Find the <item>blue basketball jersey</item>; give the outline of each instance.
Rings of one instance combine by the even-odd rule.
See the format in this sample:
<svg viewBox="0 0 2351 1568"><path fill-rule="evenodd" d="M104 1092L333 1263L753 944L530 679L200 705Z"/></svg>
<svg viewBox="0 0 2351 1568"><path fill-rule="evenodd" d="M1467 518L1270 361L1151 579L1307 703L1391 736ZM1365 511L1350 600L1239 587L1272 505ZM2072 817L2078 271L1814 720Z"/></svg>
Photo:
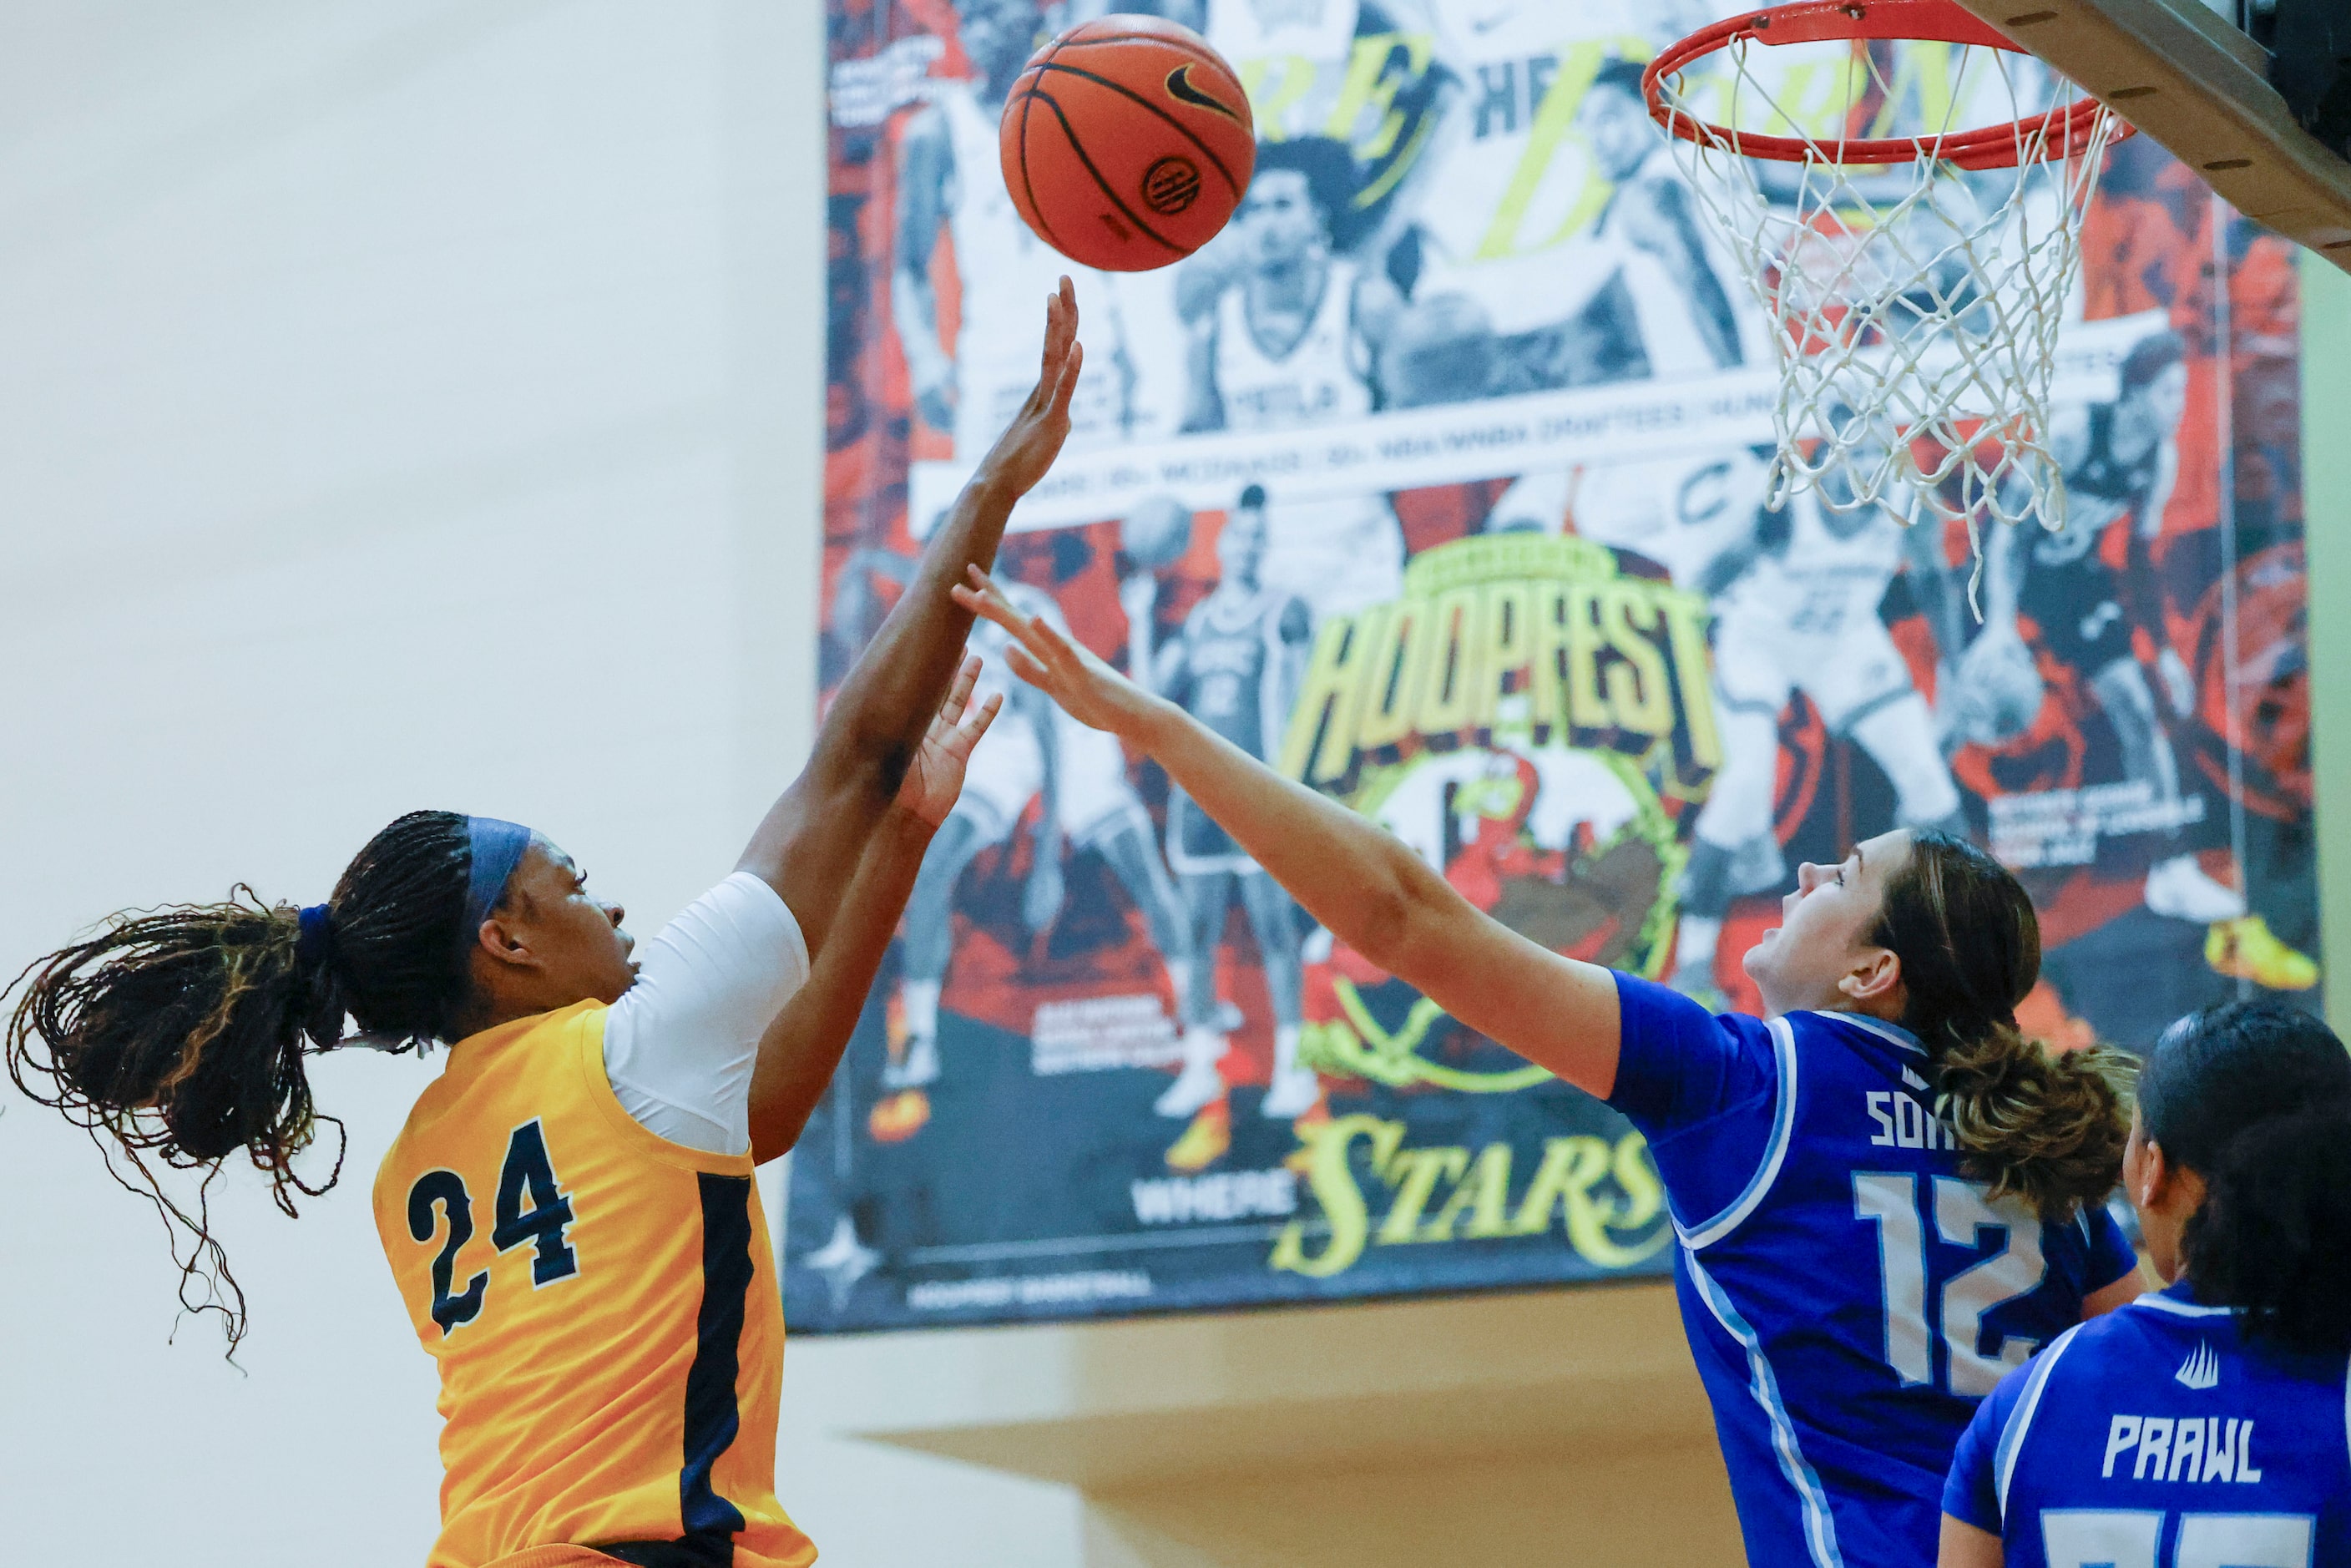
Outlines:
<svg viewBox="0 0 2351 1568"><path fill-rule="evenodd" d="M1962 1439L1945 1493L1944 1512L2002 1537L2007 1568L2342 1568L2351 1564L2351 1358L2294 1356L2247 1344L2230 1310L2199 1305L2185 1282L2070 1332L1984 1402Z"/></svg>
<svg viewBox="0 0 2351 1568"><path fill-rule="evenodd" d="M1678 1237L1676 1280L1686 1331L1708 1395L1750 1562L1834 1568L1912 1568L1935 1560L1943 1484L1956 1443L1980 1402L2008 1372L2080 1322L2084 1297L2129 1274L2136 1260L2102 1207L2052 1225L1965 1175L1952 1132L1933 1114L1925 1048L1904 1030L1855 1014L1798 1012L1771 1020L1713 1014L1667 988L1619 975L1623 1044L1610 1102L1647 1135Z"/></svg>

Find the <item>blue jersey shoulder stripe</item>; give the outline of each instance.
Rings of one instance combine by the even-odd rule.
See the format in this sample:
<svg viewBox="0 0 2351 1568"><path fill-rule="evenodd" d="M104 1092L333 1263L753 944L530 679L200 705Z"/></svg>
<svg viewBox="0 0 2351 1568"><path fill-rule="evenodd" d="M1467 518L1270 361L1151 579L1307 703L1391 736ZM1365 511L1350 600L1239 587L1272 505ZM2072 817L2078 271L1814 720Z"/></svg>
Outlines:
<svg viewBox="0 0 2351 1568"><path fill-rule="evenodd" d="M1923 1057L1928 1054L1925 1047L1908 1031L1865 1015L1839 1012L1833 1015L1840 1021L1850 1024L1882 1039L1907 1051Z"/></svg>
<svg viewBox="0 0 2351 1568"><path fill-rule="evenodd" d="M1993 1458L1996 1490L2001 1519L2005 1525L2010 1486L2017 1458L2033 1419L2042 1395L2061 1355L2085 1325L2079 1322L2064 1333L2032 1362L2025 1387L2002 1432Z"/></svg>
<svg viewBox="0 0 2351 1568"><path fill-rule="evenodd" d="M1751 1374L1750 1393L1768 1418L1781 1471L1797 1493L1802 1512L1806 1540L1813 1568L1844 1568L1824 1488L1802 1452L1792 1421L1782 1398L1775 1375L1761 1349L1758 1335L1691 1251L1684 1257L1692 1279L1714 1317L1746 1352ZM1776 1030L1785 1020L1773 1020Z"/></svg>
<svg viewBox="0 0 2351 1568"><path fill-rule="evenodd" d="M2126 1304L2125 1310L2142 1309L2187 1317L2229 1316L2234 1309L2225 1306L2205 1306L2179 1301L2159 1292L2149 1292Z"/></svg>
<svg viewBox="0 0 2351 1568"><path fill-rule="evenodd" d="M1796 1114L1797 1061L1792 1025L1785 1016L1769 1020L1767 1030L1772 1041L1779 1071L1773 1124L1765 1153L1748 1186L1730 1205L1712 1218L1694 1227L1683 1227L1677 1218L1675 1224L1684 1246L1693 1250L1708 1246L1731 1231L1761 1204L1779 1173L1790 1146Z"/></svg>

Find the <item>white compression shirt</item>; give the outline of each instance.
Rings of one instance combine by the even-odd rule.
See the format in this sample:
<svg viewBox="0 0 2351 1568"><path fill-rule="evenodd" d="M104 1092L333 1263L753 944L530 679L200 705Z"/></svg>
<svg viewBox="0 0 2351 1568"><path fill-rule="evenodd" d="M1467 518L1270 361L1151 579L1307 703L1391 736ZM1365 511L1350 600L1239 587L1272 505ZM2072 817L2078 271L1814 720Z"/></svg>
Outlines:
<svg viewBox="0 0 2351 1568"><path fill-rule="evenodd" d="M767 1027L806 978L810 966L802 932L782 898L758 876L737 871L688 906L640 949L637 982L610 1009L602 1044L605 1068L618 1101L639 1124L665 1139L705 1152L737 1155L749 1151L748 1092L759 1040Z"/></svg>

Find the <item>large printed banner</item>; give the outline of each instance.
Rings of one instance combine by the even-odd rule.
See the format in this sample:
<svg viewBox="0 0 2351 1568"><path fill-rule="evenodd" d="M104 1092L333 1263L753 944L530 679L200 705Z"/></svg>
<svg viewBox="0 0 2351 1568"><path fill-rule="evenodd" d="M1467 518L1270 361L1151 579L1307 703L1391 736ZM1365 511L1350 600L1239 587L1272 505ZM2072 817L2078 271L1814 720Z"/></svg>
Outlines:
<svg viewBox="0 0 2351 1568"><path fill-rule="evenodd" d="M1775 919L1797 864L1899 823L1959 828L1989 844L2033 890L2047 952L2023 1021L2054 1044L2141 1043L2181 1010L2262 988L2317 1003L2293 256L2144 140L2116 148L2085 227L2084 270L2056 360L2051 441L2066 477L2062 527L1993 533L1977 560L1964 522L1766 496L1775 381L1765 319L1643 110L1640 65L1716 15L1709 0L1170 0L1155 8L1204 32L1240 71L1262 138L1255 183L1228 233L1178 267L1117 277L1074 268L1021 226L998 175L996 123L1007 88L1040 38L1106 7L1020 0L831 0L830 385L822 674L829 693L903 589L918 549L1034 377L1044 298L1061 271L1076 277L1088 361L1067 455L1016 513L998 569L1008 592L1264 760L1381 823L1493 916L1548 947L1673 984L1719 1007L1757 1007L1739 957ZM794 1162L784 1287L796 1327L822 1332L1502 1287L1666 1271L1672 1229L1643 1139L1608 1109L1471 1031L1318 925L1162 775L1008 676L987 627L977 643L1008 702L928 859L843 1071ZM1938 46L1900 46L1882 121L1951 103ZM1785 100L1805 104L1808 62L1790 54Z"/></svg>

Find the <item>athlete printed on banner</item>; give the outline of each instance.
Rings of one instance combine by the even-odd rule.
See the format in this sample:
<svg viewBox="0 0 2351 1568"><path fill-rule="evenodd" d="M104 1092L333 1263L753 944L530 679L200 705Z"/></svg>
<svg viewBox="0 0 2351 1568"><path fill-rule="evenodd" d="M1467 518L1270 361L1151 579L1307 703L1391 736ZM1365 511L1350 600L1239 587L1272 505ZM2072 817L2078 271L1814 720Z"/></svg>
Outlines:
<svg viewBox="0 0 2351 1568"><path fill-rule="evenodd" d="M1683 376L1743 364L1748 357L1724 273L1708 247L1698 211L1648 112L1640 87L1643 64L1632 59L1611 59L1601 67L1577 110L1576 125L1590 144L1594 171L1611 188L1590 240L1598 258L1575 257L1568 266L1600 279L1593 304L1585 307L1595 337L1605 339L1609 349L1592 357L1600 367L1627 375Z"/></svg>
<svg viewBox="0 0 2351 1568"><path fill-rule="evenodd" d="M2126 780L2143 785L2164 820L2167 852L2147 871L2143 902L2155 915L2228 928L2238 951L2283 949L2248 913L2241 894L2204 873L2180 832L2200 802L2184 783L2165 718L2139 657L2135 633L2143 632L2158 643L2157 666L2172 715L2182 719L2194 710L2195 692L2185 663L2165 637L2151 583L2150 550L2160 531L2178 472L2177 429L2185 407L2189 374L2181 339L2168 330L2145 338L2123 359L2115 402L2061 413L2051 443L2065 476L2065 509L2055 530L1999 529L1987 548L1985 631L1960 663L1961 685L1988 691L2032 664L2022 623L2029 618L2043 653L2081 674L2116 734ZM2126 526L2126 570L2118 573L2104 558L2108 531Z"/></svg>
<svg viewBox="0 0 2351 1568"><path fill-rule="evenodd" d="M906 906L901 980L889 1019L890 1042L881 1084L886 1092L869 1115L868 1131L878 1141L899 1142L918 1133L930 1115L928 1088L941 1074L937 1040L940 996L952 962L954 900L957 884L977 853L1009 841L1033 801L1040 808L1030 832L1031 867L1023 894L1022 921L1033 936L1048 931L1062 909L1064 848L1099 852L1145 919L1180 1009L1192 992L1189 939L1184 914L1153 838L1149 816L1127 777L1123 756L1113 738L1076 723L1006 670L1002 635L980 628L972 643L985 662L981 684L1005 695L1001 720L971 753L962 796L932 842ZM1065 630L1067 624L1050 595L1025 583L1007 582L1003 591L1025 611Z"/></svg>
<svg viewBox="0 0 2351 1568"><path fill-rule="evenodd" d="M1731 897L1775 885L1784 873L1773 829L1781 715L1793 691L1803 691L1831 733L1857 744L1894 785L1896 825L1966 833L1961 797L1944 758L1932 714L1880 617L1879 607L1896 574L1938 538L1933 528L1909 526L1882 507L1842 510L1829 502L1850 498L1843 474L1830 473L1820 479L1828 496L1807 487L1778 509L1758 508L1750 538L1716 567L1730 581L1715 601L1716 712L1725 758L1698 817L1681 889L1682 910L1673 984L1718 1008L1724 1004L1714 978L1716 944Z"/></svg>
<svg viewBox="0 0 2351 1568"><path fill-rule="evenodd" d="M1317 136L1343 141L1358 169L1343 247L1374 266L1383 266L1406 214L1397 200L1430 143L1438 121L1444 74L1435 62L1435 28L1421 0L1210 0L1207 37L1233 66L1250 98L1259 137L1267 142Z"/></svg>
<svg viewBox="0 0 2351 1568"><path fill-rule="evenodd" d="M1020 219L1000 175L998 121L1008 93L1040 38L1043 19L1034 0L955 0L959 41L977 75L970 80L935 79L927 84L931 103L909 120L899 152L896 230L889 298L918 413L933 429L952 434L956 459L969 461L983 454L1026 392L1020 328L1061 276L1070 275L1089 313L1083 334L1087 370L1071 407L1072 449L1124 437L1133 417L1134 367L1103 275L1079 267L1045 246ZM949 345L932 268L942 233L949 238L959 297L954 340Z"/></svg>
<svg viewBox="0 0 2351 1568"><path fill-rule="evenodd" d="M1184 267L1178 293L1189 329L1186 431L1281 431L1361 418L1374 408L1370 371L1374 342L1395 310L1393 285L1334 252L1334 224L1353 193L1353 165L1344 144L1323 137L1261 143L1255 174L1227 235ZM1400 590L1405 549L1401 528L1384 496L1361 495L1272 502L1266 507L1267 546L1259 571L1266 589L1305 601L1318 619L1395 598Z"/></svg>
<svg viewBox="0 0 2351 1568"><path fill-rule="evenodd" d="M1395 270L1407 274L1414 317L1446 311L1462 332L1489 334L1496 350L1487 392L1499 394L1643 377L1698 375L1752 359L1759 329L1744 320L1693 201L1648 116L1638 87L1643 60L1660 44L1707 19L1685 5L1563 8L1537 0L1463 0L1437 10L1437 59L1450 78L1443 123L1412 176L1415 222Z"/></svg>
<svg viewBox="0 0 2351 1568"><path fill-rule="evenodd" d="M1260 759L1275 758L1309 651L1311 624L1302 601L1261 580L1270 532L1265 492L1254 484L1242 493L1217 538L1219 580L1186 617L1180 633L1154 653L1147 615L1133 619L1131 667L1149 671L1151 685L1223 737ZM1177 787L1168 800L1167 849L1189 920L1192 991L1186 1016L1207 1020L1218 1015L1216 957L1237 889L1259 955L1275 1022L1273 1071L1259 1109L1264 1117L1291 1121L1316 1109L1322 1097L1319 1077L1299 1062L1302 990L1300 920L1290 896ZM1230 1145L1227 1080L1219 1067L1228 1045L1223 1031L1199 1027L1186 1032L1183 1071L1155 1106L1160 1115L1196 1118L1166 1158L1173 1168L1196 1171L1220 1156Z"/></svg>

